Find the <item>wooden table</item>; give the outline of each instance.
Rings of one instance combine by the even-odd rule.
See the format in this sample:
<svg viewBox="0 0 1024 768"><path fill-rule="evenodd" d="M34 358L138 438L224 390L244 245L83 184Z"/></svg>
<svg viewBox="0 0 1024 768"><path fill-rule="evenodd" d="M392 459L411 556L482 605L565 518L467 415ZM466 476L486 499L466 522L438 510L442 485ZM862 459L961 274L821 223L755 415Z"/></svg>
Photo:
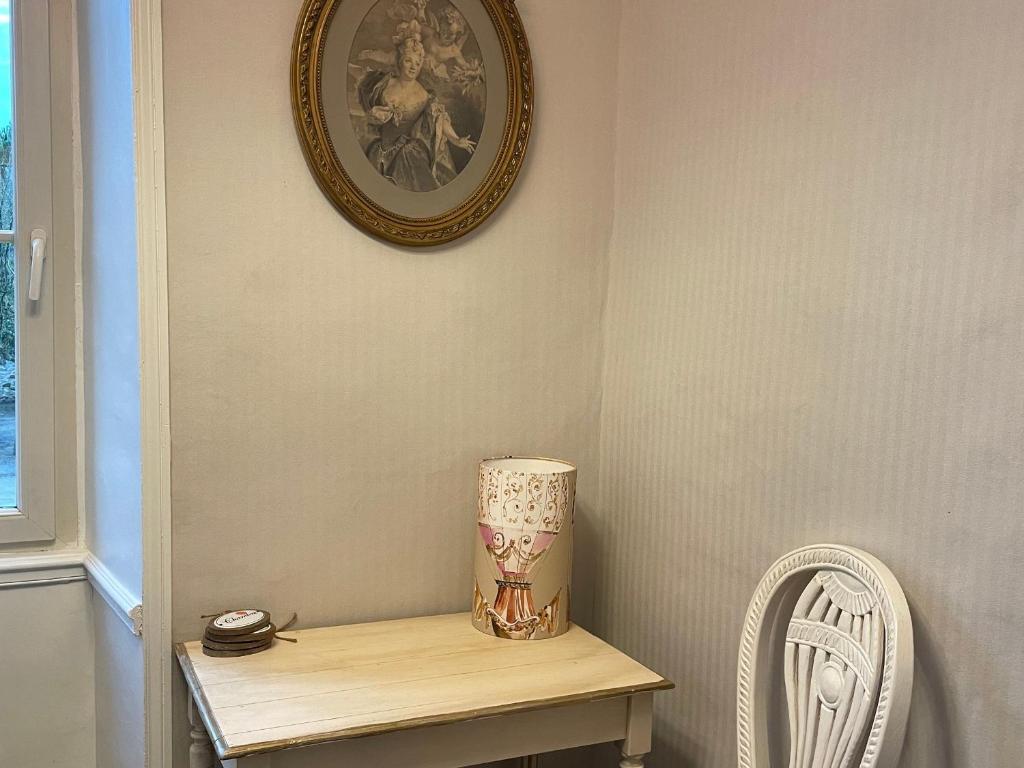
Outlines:
<svg viewBox="0 0 1024 768"><path fill-rule="evenodd" d="M537 753L620 740L623 768L641 768L651 745L653 693L673 684L577 626L561 637L539 641L508 641L484 635L473 628L468 613L290 632L298 644L276 641L270 651L243 658L204 657L199 641L175 646L190 692L191 768L212 768L215 751L225 768L455 768L517 757L534 766Z"/></svg>

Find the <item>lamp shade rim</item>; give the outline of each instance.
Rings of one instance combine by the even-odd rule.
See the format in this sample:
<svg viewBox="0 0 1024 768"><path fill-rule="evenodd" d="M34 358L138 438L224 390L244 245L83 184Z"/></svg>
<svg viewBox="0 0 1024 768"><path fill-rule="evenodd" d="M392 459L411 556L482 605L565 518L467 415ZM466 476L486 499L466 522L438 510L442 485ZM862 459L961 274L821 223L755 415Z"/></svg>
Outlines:
<svg viewBox="0 0 1024 768"><path fill-rule="evenodd" d="M486 468L506 472L523 474L568 475L577 473L577 466L570 461L546 457L522 456L505 456L483 459L480 463L481 469Z"/></svg>

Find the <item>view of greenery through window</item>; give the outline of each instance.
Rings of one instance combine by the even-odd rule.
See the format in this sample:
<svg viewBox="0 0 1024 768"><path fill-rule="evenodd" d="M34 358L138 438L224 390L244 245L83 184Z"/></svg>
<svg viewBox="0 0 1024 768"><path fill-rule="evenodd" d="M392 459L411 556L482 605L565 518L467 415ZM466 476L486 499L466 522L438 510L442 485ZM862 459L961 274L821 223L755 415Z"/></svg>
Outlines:
<svg viewBox="0 0 1024 768"><path fill-rule="evenodd" d="M0 508L17 507L17 465L16 458L17 441L15 344L17 307L15 247L13 243L1 243L0 248ZM14 172L12 52L11 39L11 0L0 0L0 231L14 230L14 197L15 193Z"/></svg>
<svg viewBox="0 0 1024 768"><path fill-rule="evenodd" d="M2 243L0 247L0 507L15 507L17 503L16 458L16 371L15 362L16 302L14 245L10 243ZM9 230L13 228L13 213L14 193L12 128L9 124L0 129L0 229Z"/></svg>

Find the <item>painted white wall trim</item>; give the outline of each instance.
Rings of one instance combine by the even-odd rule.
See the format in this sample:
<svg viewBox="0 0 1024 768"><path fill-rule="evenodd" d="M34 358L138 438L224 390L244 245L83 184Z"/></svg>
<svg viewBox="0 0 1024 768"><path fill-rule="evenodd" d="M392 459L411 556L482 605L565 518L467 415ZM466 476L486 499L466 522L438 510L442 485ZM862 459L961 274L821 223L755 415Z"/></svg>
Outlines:
<svg viewBox="0 0 1024 768"><path fill-rule="evenodd" d="M129 591L98 558L86 550L74 549L57 551L0 555L0 589L66 583L88 580L92 586L103 598L115 613L136 636L141 636L143 611L140 599Z"/></svg>
<svg viewBox="0 0 1024 768"><path fill-rule="evenodd" d="M84 550L74 549L45 552L17 553L0 555L0 589L67 583L86 580L84 561L87 554Z"/></svg>
<svg viewBox="0 0 1024 768"><path fill-rule="evenodd" d="M87 553L84 559L84 566L91 584L96 591L105 601L125 625L137 636L141 636L143 628L143 607L140 599L131 593L113 574L102 562L91 553Z"/></svg>
<svg viewBox="0 0 1024 768"><path fill-rule="evenodd" d="M0 589L69 583L88 580L97 593L101 595L114 612L136 636L141 636L143 615L141 600L130 592L99 559L85 549L0 555Z"/></svg>
<svg viewBox="0 0 1024 768"><path fill-rule="evenodd" d="M164 150L162 0L132 0L133 74L135 88L136 180L141 403L143 590L147 606L147 631L144 638L146 748L146 768L170 768L172 761L171 532L169 361L165 159Z"/></svg>

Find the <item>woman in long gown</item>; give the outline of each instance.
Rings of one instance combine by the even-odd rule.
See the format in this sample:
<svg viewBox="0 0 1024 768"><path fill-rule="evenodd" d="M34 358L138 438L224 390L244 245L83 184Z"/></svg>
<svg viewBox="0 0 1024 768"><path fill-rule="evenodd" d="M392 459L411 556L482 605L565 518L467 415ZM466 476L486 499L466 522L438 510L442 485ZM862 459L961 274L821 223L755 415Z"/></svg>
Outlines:
<svg viewBox="0 0 1024 768"><path fill-rule="evenodd" d="M396 49L397 73L374 71L367 74L358 87L359 98L370 126L376 127L379 136L366 148L366 155L379 173L401 188L417 192L433 191L447 185L458 175L450 150L450 144L472 153L476 144L468 137L460 137L455 131L444 105L418 81L426 55L416 23L410 22L399 37Z"/></svg>

